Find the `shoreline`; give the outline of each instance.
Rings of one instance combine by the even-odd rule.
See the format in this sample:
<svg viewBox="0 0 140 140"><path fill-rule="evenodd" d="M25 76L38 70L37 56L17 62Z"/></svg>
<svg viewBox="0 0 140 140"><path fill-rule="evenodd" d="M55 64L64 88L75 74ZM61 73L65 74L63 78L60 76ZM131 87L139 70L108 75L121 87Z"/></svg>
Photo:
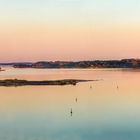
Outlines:
<svg viewBox="0 0 140 140"><path fill-rule="evenodd" d="M113 60L92 60L86 61L88 60L82 61L45 61L29 62L21 62L5 63L0 63L1 66L4 65L2 66L6 65L10 65L15 68L28 68L45 69L51 69L68 68L85 68L83 69L92 68L94 69L99 68L139 68L140 70L140 59L136 59L133 58L129 59Z"/></svg>
<svg viewBox="0 0 140 140"><path fill-rule="evenodd" d="M6 79L4 80L0 80L0 86L10 87L25 86L42 86L53 85L51 86L55 85L58 86L56 85L60 86L69 85L74 85L74 87L77 83L84 82L98 81L100 80L86 80L70 79L57 80L53 80L37 81L31 81L27 80L11 79Z"/></svg>

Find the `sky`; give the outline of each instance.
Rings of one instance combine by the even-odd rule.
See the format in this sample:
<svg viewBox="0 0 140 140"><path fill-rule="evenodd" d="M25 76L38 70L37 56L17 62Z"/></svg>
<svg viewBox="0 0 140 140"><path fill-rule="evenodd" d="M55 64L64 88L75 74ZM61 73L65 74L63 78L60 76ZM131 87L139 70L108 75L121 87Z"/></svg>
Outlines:
<svg viewBox="0 0 140 140"><path fill-rule="evenodd" d="M140 58L139 54L140 50L140 0L0 0L0 62L27 61L38 61L42 60L51 61L61 60L72 61L86 60L105 59L113 59L136 58Z"/></svg>

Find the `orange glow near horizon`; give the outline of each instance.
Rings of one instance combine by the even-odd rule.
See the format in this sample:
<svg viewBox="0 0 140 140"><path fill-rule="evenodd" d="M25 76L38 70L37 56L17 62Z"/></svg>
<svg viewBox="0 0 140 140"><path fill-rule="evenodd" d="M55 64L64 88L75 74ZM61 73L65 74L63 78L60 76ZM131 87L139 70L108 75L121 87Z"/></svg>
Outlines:
<svg viewBox="0 0 140 140"><path fill-rule="evenodd" d="M27 61L50 60L82 60L105 59L116 59L136 57L137 59L139 56L140 47L139 37L140 33L140 29L136 28L130 28L124 27L126 28L114 27L110 28L108 27L103 29L95 28L74 28L70 26L62 27L48 27L39 25L41 26L35 26L17 27L1 29L1 34L0 32L1 40L0 38L1 46L1 50L0 61Z"/></svg>

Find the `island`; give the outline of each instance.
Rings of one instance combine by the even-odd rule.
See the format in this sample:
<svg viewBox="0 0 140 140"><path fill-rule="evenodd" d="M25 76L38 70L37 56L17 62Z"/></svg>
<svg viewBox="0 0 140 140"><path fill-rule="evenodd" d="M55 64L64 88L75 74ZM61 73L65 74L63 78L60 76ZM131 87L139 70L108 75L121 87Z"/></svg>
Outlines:
<svg viewBox="0 0 140 140"><path fill-rule="evenodd" d="M72 79L56 80L39 81L30 81L26 80L12 79L8 79L4 80L0 80L0 86L6 86L8 87L13 86L17 87L15 86L39 86L54 85L62 85L60 86L65 85L75 85L80 82L86 82L95 81L99 81L97 80L82 80Z"/></svg>
<svg viewBox="0 0 140 140"><path fill-rule="evenodd" d="M75 62L71 61L41 61L33 63L19 63L13 64L13 67L16 68L32 68L43 69L48 68L52 69L51 68L55 69L56 67L56 69L61 68L95 68L93 69L98 68L140 68L140 59L124 59L120 60L102 60L86 61L79 61Z"/></svg>

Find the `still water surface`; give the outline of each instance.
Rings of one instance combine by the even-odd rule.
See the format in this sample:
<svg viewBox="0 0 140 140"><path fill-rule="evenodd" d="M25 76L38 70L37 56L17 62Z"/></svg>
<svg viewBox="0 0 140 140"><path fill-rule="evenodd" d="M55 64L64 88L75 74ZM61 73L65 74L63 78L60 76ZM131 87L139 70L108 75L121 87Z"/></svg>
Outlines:
<svg viewBox="0 0 140 140"><path fill-rule="evenodd" d="M140 70L104 69L85 69L87 70L78 69L16 69L5 67L6 71L0 72L0 79L15 78L21 79L36 80L65 79L73 78L74 79L103 79L100 81L84 83L80 83L75 86L39 86L35 87L31 86L17 87L0 87L0 140L140 140Z"/></svg>

